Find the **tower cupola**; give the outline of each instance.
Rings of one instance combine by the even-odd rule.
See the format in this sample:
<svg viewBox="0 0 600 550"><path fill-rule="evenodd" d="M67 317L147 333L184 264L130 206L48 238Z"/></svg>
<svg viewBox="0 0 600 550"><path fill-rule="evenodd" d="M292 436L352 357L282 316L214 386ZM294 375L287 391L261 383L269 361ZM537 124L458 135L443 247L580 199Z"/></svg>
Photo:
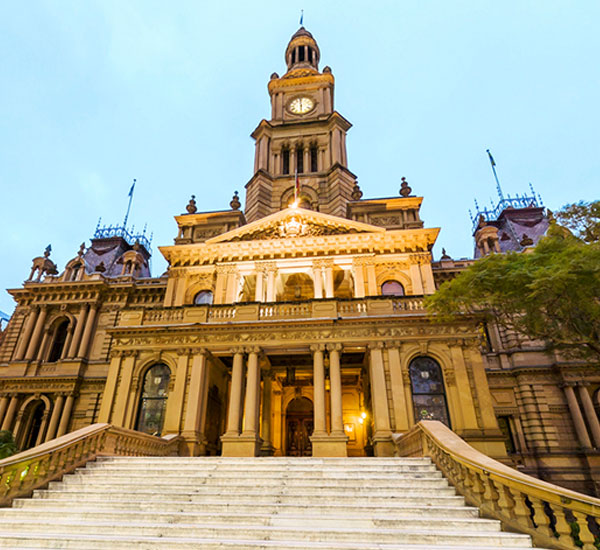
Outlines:
<svg viewBox="0 0 600 550"><path fill-rule="evenodd" d="M320 57L320 52L317 44L311 33L307 31L304 27L301 27L292 37L287 47L285 55L288 71L298 68L312 68L318 71L318 65Z"/></svg>

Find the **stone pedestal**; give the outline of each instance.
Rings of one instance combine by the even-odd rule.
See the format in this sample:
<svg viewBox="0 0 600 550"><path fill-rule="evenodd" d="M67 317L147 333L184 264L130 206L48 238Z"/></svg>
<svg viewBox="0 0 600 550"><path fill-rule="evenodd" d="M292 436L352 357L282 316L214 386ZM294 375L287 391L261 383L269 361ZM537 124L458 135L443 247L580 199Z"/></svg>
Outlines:
<svg viewBox="0 0 600 550"><path fill-rule="evenodd" d="M222 446L222 456L227 457L253 457L261 455L262 440L258 437L252 436L236 435L230 436L226 435L221 436Z"/></svg>
<svg viewBox="0 0 600 550"><path fill-rule="evenodd" d="M314 435L310 437L312 445L312 457L347 457L347 446L348 436Z"/></svg>
<svg viewBox="0 0 600 550"><path fill-rule="evenodd" d="M182 436L184 439L183 447L185 451L185 456L206 456L206 448L207 442L203 434L195 432L187 432L183 431Z"/></svg>
<svg viewBox="0 0 600 550"><path fill-rule="evenodd" d="M390 436L373 436L373 443L374 455L377 457L391 457L395 455L395 445L392 439L390 433Z"/></svg>

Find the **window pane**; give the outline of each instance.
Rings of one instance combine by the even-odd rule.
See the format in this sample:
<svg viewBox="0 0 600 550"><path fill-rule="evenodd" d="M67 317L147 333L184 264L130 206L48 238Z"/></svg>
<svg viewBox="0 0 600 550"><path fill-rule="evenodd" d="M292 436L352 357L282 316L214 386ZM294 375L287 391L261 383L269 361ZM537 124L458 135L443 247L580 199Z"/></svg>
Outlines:
<svg viewBox="0 0 600 550"><path fill-rule="evenodd" d="M385 281L381 287L382 295L400 296L404 296L405 294L404 288L402 284L397 281Z"/></svg>

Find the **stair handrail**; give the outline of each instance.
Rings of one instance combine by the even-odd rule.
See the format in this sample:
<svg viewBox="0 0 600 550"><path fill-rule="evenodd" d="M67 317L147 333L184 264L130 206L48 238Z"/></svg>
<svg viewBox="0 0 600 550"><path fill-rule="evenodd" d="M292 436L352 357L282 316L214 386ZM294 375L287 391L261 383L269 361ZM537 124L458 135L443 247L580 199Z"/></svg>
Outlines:
<svg viewBox="0 0 600 550"><path fill-rule="evenodd" d="M181 437L176 435L169 435L162 438L136 431L114 426L107 423L98 423L80 429L4 459L0 460L0 506L9 506L14 498L29 496L33 490L46 486L48 482L60 479L66 474L101 456L169 456L177 454L178 447Z"/></svg>
<svg viewBox="0 0 600 550"><path fill-rule="evenodd" d="M598 550L600 546L600 499L582 494L529 476L495 460L477 450L439 421L421 421L405 434L394 434L398 456L429 456L448 480L465 499L467 503L478 507L484 516L500 520L505 528L529 534L535 545L562 550Z"/></svg>

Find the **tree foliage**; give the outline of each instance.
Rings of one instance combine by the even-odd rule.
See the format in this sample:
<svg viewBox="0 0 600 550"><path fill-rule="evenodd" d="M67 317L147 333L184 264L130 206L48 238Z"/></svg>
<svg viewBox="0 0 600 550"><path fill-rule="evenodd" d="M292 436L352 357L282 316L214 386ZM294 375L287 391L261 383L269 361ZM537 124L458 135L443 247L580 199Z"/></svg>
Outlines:
<svg viewBox="0 0 600 550"><path fill-rule="evenodd" d="M17 453L18 451L12 432L5 430L0 430L0 459L4 459Z"/></svg>
<svg viewBox="0 0 600 550"><path fill-rule="evenodd" d="M553 222L547 234L534 249L526 253L493 254L478 260L454 279L442 285L438 292L426 300L427 308L441 320L454 319L465 314L474 314L490 320L531 340L544 340L548 346L578 358L600 360L600 242L587 243Z"/></svg>
<svg viewBox="0 0 600 550"><path fill-rule="evenodd" d="M577 237L586 242L590 243L600 241L600 200L587 203L582 201L572 204L564 206L560 211L555 214L558 222L572 231Z"/></svg>

